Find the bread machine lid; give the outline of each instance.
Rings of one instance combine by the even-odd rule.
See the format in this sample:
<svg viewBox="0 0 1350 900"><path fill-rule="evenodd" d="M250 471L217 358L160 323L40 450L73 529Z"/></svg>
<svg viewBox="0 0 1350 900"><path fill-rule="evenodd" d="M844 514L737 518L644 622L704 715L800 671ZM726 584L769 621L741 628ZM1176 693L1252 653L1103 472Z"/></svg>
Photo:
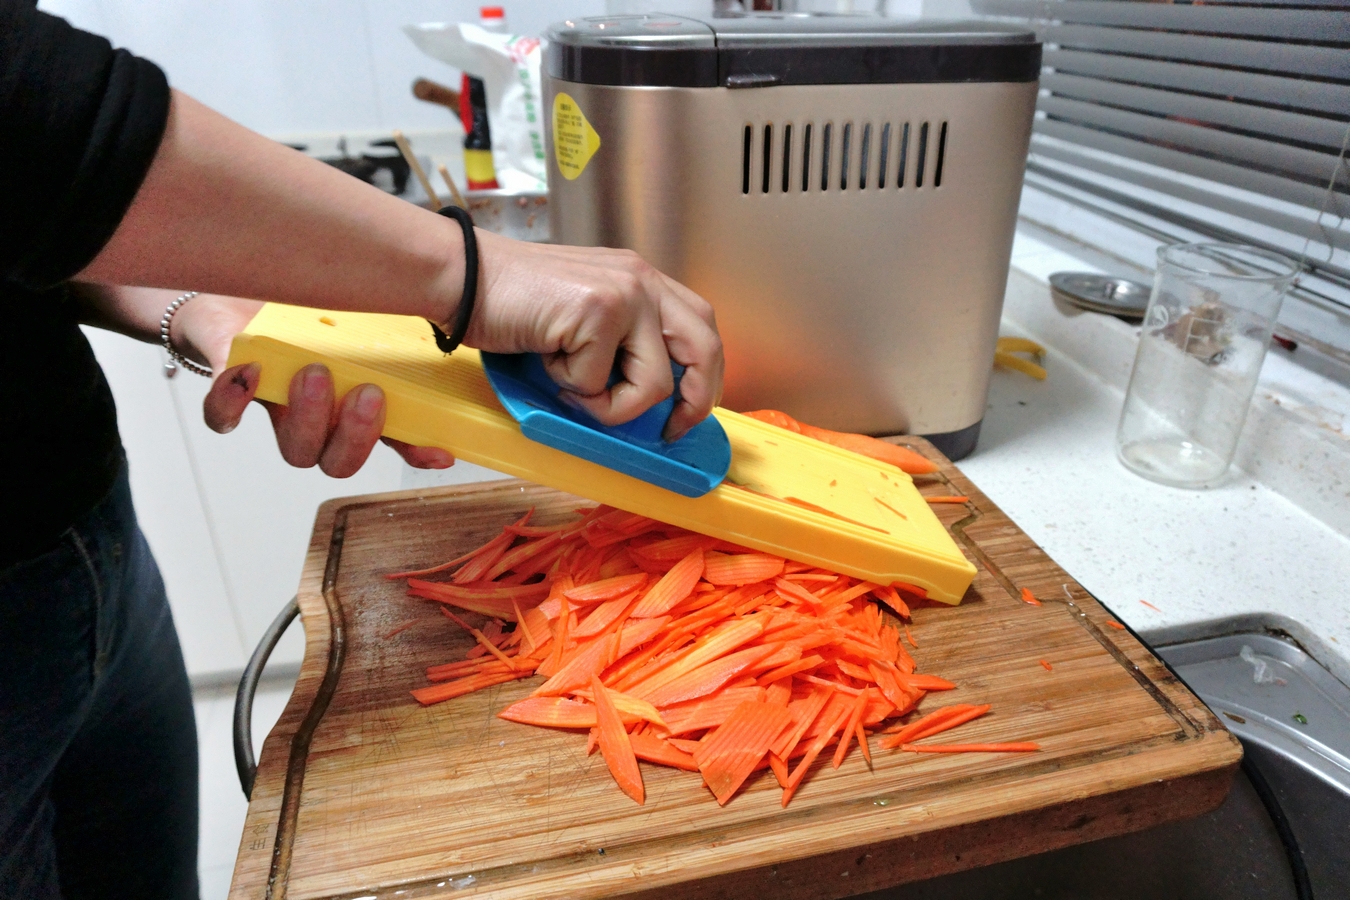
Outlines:
<svg viewBox="0 0 1350 900"><path fill-rule="evenodd" d="M980 21L893 19L869 15L790 13L743 13L703 18L655 13L569 19L549 27L546 65L549 76L569 82L621 86L718 87L734 88L779 85L971 82L1026 82L1038 79L1041 65L1041 45L1032 31L1012 25Z"/></svg>

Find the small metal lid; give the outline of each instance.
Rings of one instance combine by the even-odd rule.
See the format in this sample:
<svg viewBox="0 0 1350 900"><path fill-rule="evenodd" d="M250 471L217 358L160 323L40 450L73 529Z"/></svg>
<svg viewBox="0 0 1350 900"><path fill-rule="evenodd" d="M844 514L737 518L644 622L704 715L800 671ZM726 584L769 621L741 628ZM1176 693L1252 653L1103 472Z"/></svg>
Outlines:
<svg viewBox="0 0 1350 900"><path fill-rule="evenodd" d="M1066 302L1087 310L1142 320L1147 308L1151 292L1150 286L1127 279L1082 272L1058 272L1050 274L1049 281L1053 292Z"/></svg>
<svg viewBox="0 0 1350 900"><path fill-rule="evenodd" d="M742 13L703 18L659 14L621 15L573 19L554 24L547 32L546 70L551 77L570 82L623 86L730 87L809 84L984 82L1027 82L1039 78L1042 48L1033 32L1018 26L982 21L908 20L866 15L796 13Z"/></svg>

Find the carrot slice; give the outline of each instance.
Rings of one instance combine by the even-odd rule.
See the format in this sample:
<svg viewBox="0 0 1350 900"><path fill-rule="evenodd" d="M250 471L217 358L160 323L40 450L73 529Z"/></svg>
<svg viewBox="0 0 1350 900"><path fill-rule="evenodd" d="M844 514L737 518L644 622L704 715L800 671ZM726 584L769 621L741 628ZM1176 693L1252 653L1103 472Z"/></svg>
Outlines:
<svg viewBox="0 0 1350 900"><path fill-rule="evenodd" d="M631 724L642 726L646 723L650 723L668 731L667 725L656 708L647 701L610 689L608 695L626 725ZM578 691L574 695L584 700L595 702L590 690L586 688Z"/></svg>
<svg viewBox="0 0 1350 900"><path fill-rule="evenodd" d="M1108 621L1106 624L1110 627L1120 630L1126 630L1126 626L1116 621Z"/></svg>
<svg viewBox="0 0 1350 900"><path fill-rule="evenodd" d="M659 708L676 703L689 701L716 691L732 679L775 651L776 647L771 645L753 647L733 653L690 671L648 695L650 702Z"/></svg>
<svg viewBox="0 0 1350 900"><path fill-rule="evenodd" d="M629 734L629 740L635 755L638 759L687 771L695 772L699 771L698 766L690 753L676 746L670 741L653 735L648 732L638 734Z"/></svg>
<svg viewBox="0 0 1350 900"><path fill-rule="evenodd" d="M595 703L597 721L598 741L601 753L611 773L621 790L640 805L645 804L645 789L635 753L614 703L608 691L596 676L591 676L591 688Z"/></svg>
<svg viewBox="0 0 1350 900"><path fill-rule="evenodd" d="M1053 671L1053 667L1051 663L1043 659L1039 660L1039 662L1044 669L1048 671Z"/></svg>
<svg viewBox="0 0 1350 900"><path fill-rule="evenodd" d="M690 594L703 574L704 562L704 552L700 549L694 549L678 562L647 592L633 612L634 618L648 618L662 615Z"/></svg>
<svg viewBox="0 0 1350 900"><path fill-rule="evenodd" d="M585 685L591 677L599 675L608 659L609 644L601 637L596 637L583 644L559 666L554 674L534 691L533 696L561 695L575 690ZM620 654L649 640L667 624L668 618L662 618L630 621L625 624L620 645Z"/></svg>
<svg viewBox="0 0 1350 900"><path fill-rule="evenodd" d="M924 752L973 752L1022 744L915 745L917 741L950 730L987 712L989 707L956 703L899 728L886 725L915 708L928 692L952 689L954 683L916 669L905 643L914 644L907 601L926 595L918 586L898 583L886 587L690 532L611 507L597 506L569 525L542 527L516 523L444 569L460 566L450 583L408 578L409 594L445 604L444 612L475 637L466 658L426 668L427 686L413 693L419 703L432 704L536 673L544 677L531 695L499 712L502 719L540 727L587 730L587 753L600 749L617 784L641 803L646 797L637 760L700 772L719 803L727 803L760 768L772 769L787 804L830 744L835 767L843 763L855 740L870 767L869 730L886 732L882 745ZM492 620L476 629L448 607L480 612ZM902 616L898 623L884 613L883 604Z"/></svg>
<svg viewBox="0 0 1350 900"><path fill-rule="evenodd" d="M724 723L704 737L694 755L706 783L721 806L726 804L763 759L773 741L791 724L792 718L786 709L765 703L751 702L738 705Z"/></svg>
<svg viewBox="0 0 1350 900"><path fill-rule="evenodd" d="M523 724L556 728L594 728L597 720L594 705L559 697L528 697L513 704L497 714L499 718Z"/></svg>
<svg viewBox="0 0 1350 900"><path fill-rule="evenodd" d="M714 585L731 585L740 586L765 581L782 574L785 562L782 558L761 553L728 554L709 551L705 553L705 561L703 579Z"/></svg>
<svg viewBox="0 0 1350 900"><path fill-rule="evenodd" d="M1037 598L1035 596L1030 589L1025 587L1021 589L1021 599L1026 603L1037 606L1043 605L1041 601Z"/></svg>
<svg viewBox="0 0 1350 900"><path fill-rule="evenodd" d="M412 695L422 706L427 706L477 691L477 690L529 676L527 672L512 670L499 673L473 675L468 677L413 690Z"/></svg>
<svg viewBox="0 0 1350 900"><path fill-rule="evenodd" d="M572 637L579 640L605 632L627 611L634 606L640 591L632 591L623 596L596 604L572 633Z"/></svg>
<svg viewBox="0 0 1350 900"><path fill-rule="evenodd" d="M740 648L762 634L766 623L755 617L729 623L726 627L710 632L685 657L625 689L639 696L646 696L658 689L679 679L691 671L711 662ZM667 702L679 702L674 699Z"/></svg>
<svg viewBox="0 0 1350 900"><path fill-rule="evenodd" d="M573 587L565 590L564 594L573 602L583 604L607 601L623 596L644 586L648 578L646 573L639 572L634 574L622 575L608 578L588 584Z"/></svg>
<svg viewBox="0 0 1350 900"><path fill-rule="evenodd" d="M662 708L661 712L669 734L674 737L713 728L721 724L741 702L763 702L765 690L757 687L743 688L728 687L717 693L691 702Z"/></svg>

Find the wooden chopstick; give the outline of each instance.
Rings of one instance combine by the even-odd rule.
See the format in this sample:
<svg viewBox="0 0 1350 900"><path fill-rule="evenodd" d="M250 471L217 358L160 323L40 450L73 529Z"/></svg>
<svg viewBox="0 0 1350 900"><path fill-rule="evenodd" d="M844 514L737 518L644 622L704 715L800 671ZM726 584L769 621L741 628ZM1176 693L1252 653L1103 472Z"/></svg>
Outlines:
<svg viewBox="0 0 1350 900"><path fill-rule="evenodd" d="M446 166L443 164L438 165L438 171L449 189L455 204L463 209L468 210L467 204L464 199Z"/></svg>
<svg viewBox="0 0 1350 900"><path fill-rule="evenodd" d="M443 205L440 200L425 172L414 155L408 141L400 130L393 130L393 138L398 148L429 198L434 205L433 209L438 209Z"/></svg>

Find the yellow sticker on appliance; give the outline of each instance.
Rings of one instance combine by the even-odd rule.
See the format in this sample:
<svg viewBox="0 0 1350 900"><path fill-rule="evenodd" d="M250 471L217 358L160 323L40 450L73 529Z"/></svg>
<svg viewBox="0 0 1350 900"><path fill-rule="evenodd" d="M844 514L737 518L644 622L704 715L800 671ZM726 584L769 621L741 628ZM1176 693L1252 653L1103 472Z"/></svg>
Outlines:
<svg viewBox="0 0 1350 900"><path fill-rule="evenodd" d="M578 178L601 145L600 137L582 112L574 99L566 93L560 93L555 96L552 114L553 138L556 162L563 177L569 181Z"/></svg>

